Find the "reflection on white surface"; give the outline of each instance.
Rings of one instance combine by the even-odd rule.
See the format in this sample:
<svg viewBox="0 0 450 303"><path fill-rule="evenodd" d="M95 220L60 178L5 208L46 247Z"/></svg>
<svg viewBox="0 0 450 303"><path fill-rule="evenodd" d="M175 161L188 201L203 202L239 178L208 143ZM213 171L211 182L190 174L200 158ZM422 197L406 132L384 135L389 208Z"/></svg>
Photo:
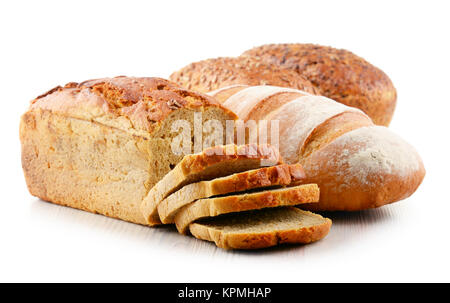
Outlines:
<svg viewBox="0 0 450 303"><path fill-rule="evenodd" d="M385 227L395 223L395 212L391 206L358 212L321 212L322 215L332 219L333 223L330 234L323 240L309 245L287 245L254 251L239 251L235 250L225 251L208 242L197 240L192 237L178 234L174 225L165 225L153 227L149 227L131 223L67 207L61 206L36 199L31 203L31 210L30 215L35 221L50 222L62 229L78 229L115 238L143 242L141 243L151 249L156 245L160 248L175 249L180 253L195 251L197 253L202 252L208 255L245 255L264 256L281 255L285 256L292 255L298 256L305 255L305 250L312 251L326 249L335 249L341 245L348 246L354 241L359 241L377 230L381 226Z"/></svg>

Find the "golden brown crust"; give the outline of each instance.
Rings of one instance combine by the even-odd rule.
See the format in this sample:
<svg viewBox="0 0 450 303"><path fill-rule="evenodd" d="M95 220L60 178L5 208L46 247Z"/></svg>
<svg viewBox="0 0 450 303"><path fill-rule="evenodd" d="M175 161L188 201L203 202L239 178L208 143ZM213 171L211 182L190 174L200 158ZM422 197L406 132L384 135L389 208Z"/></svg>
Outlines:
<svg viewBox="0 0 450 303"><path fill-rule="evenodd" d="M318 90L304 77L293 71L282 69L272 64L267 64L258 58L244 57L232 58L231 57L221 58L209 59L193 63L172 74L169 79L184 87L201 92L207 92L235 84L254 85L270 85L294 88L305 91L312 94L317 94Z"/></svg>
<svg viewBox="0 0 450 303"><path fill-rule="evenodd" d="M90 80L79 83L72 82L67 84L63 87L59 86L38 97L31 102L31 109L44 109L70 115L75 113L76 118L84 118L77 115L84 115L88 119L93 116L111 115L111 119L119 117L126 117L135 129L151 132L169 115L174 111L180 108L201 108L211 106L222 107L214 99L206 95L184 89L166 79L145 77L129 77L121 76L119 77Z"/></svg>
<svg viewBox="0 0 450 303"><path fill-rule="evenodd" d="M211 180L211 186L215 189L216 195L234 192L239 192L251 189L279 185L288 185L294 182L302 182L305 178L305 174L303 168L300 164L289 165L285 164L275 166L259 168L259 169L247 171L229 176L222 179L217 179Z"/></svg>
<svg viewBox="0 0 450 303"><path fill-rule="evenodd" d="M177 211L182 207L198 199L208 198L214 196L246 191L258 188L290 185L291 183L300 184L305 178L304 170L300 164L290 165L283 164L270 167L265 167L253 170L238 173L228 176L207 181L203 181L187 185L169 196L158 205L158 213L162 223L166 224L173 223L173 219Z"/></svg>
<svg viewBox="0 0 450 303"><path fill-rule="evenodd" d="M174 219L177 228L180 233L186 234L189 224L200 218L213 217L223 214L250 210L254 210L271 207L290 206L308 203L314 203L319 201L319 187L315 184L306 184L292 187L274 190L268 190L254 193L235 195L198 200L180 209Z"/></svg>
<svg viewBox="0 0 450 303"><path fill-rule="evenodd" d="M325 224L310 227L297 230L281 231L280 232L274 231L270 233L253 235L241 234L236 234L232 235L228 234L224 236L216 236L210 240L215 242L217 246L226 249L258 249L271 247L283 244L308 244L322 239L328 234L332 223L330 219L326 218ZM195 233L195 226L192 228Z"/></svg>
<svg viewBox="0 0 450 303"><path fill-rule="evenodd" d="M396 91L390 79L385 73L362 58L346 50L311 44L268 44L244 52L243 56L249 56L261 59L268 64L272 64L295 71L304 76L316 86L322 95L347 105L359 108L369 115L377 125L389 125L395 108L396 100Z"/></svg>
<svg viewBox="0 0 450 303"><path fill-rule="evenodd" d="M206 168L218 163L235 161L241 159L255 159L264 160L272 165L284 162L279 153L277 148L267 145L249 144L237 146L233 144L230 145L226 145L211 147L204 150L199 154L187 155L180 163L182 170L187 174L191 174L203 171Z"/></svg>
<svg viewBox="0 0 450 303"><path fill-rule="evenodd" d="M319 240L325 237L328 233L332 224L331 220L324 217L322 223L311 226L291 229L287 230L274 230L269 232L241 233L224 233L220 230L203 223L194 223L190 224L189 229L192 235L199 239L215 242L216 246L226 249L258 249L270 247L282 244L308 244ZM292 207L286 207L294 211L302 212L302 211Z"/></svg>
<svg viewBox="0 0 450 303"><path fill-rule="evenodd" d="M282 156L286 163L290 164L297 163L300 158L300 152L306 141L314 130L320 125L331 118L346 112L353 112L365 116L363 112L355 108L349 107L322 96L303 96L286 103L276 110L272 112L265 117L266 120L279 121L279 136L280 140L279 149Z"/></svg>

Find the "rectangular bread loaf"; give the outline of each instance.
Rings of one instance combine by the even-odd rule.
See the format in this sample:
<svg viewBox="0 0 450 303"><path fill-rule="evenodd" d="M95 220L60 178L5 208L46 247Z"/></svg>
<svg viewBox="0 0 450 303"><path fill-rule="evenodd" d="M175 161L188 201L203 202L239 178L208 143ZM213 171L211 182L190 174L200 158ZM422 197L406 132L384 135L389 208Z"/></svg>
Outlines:
<svg viewBox="0 0 450 303"><path fill-rule="evenodd" d="M147 224L140 210L140 204L150 189L182 159L183 155L172 152L171 141L179 133L170 131L173 121L184 120L193 125L194 113L201 113L202 122L212 119L218 120L225 130L226 120L233 120L237 117L230 111L223 108L210 97L182 89L168 81L157 78L145 78L117 77L87 81L82 83L70 83L63 87L57 87L33 100L28 111L21 117L20 134L22 149L22 164L28 188L31 194L44 200L136 223Z"/></svg>

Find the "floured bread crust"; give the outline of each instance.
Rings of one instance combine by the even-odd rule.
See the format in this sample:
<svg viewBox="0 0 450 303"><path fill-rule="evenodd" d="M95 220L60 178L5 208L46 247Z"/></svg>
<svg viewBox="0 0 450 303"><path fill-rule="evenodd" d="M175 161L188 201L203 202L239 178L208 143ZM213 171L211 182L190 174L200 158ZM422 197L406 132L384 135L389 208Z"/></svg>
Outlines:
<svg viewBox="0 0 450 303"><path fill-rule="evenodd" d="M321 190L320 203L308 205L307 208L311 210L358 210L377 207L407 198L416 190L424 178L425 172L422 160L414 148L387 128L379 126L367 126L346 133L322 148L314 152L301 162L304 167L308 182L313 182L318 184Z"/></svg>
<svg viewBox="0 0 450 303"><path fill-rule="evenodd" d="M406 198L416 190L424 178L425 172L421 158L412 146L386 128L376 127L370 118L359 109L343 105L323 96L315 96L299 91L267 86L244 87L240 85L228 87L209 93L222 99L220 102L246 119L259 121L256 130L260 140L264 121L267 127L268 142L274 146L279 145L279 151L287 164L300 163L304 165L309 182L319 184L322 193L320 203L311 205L311 209L324 210L360 210L380 206ZM277 128L278 140L272 136L273 124ZM249 138L255 137L255 130L249 131Z"/></svg>

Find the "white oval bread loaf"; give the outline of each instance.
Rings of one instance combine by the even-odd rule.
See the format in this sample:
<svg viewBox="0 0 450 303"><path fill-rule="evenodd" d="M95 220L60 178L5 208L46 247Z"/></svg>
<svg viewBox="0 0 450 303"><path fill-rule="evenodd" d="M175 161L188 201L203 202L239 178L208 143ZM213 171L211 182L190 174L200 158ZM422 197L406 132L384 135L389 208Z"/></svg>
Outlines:
<svg viewBox="0 0 450 303"><path fill-rule="evenodd" d="M357 210L377 207L407 198L415 191L422 181L425 171L420 157L412 146L387 128L380 126L369 126L356 129L346 133L301 161L304 167L308 182L313 182L318 184L321 190L321 201L315 205L308 205L308 209L315 210Z"/></svg>
<svg viewBox="0 0 450 303"><path fill-rule="evenodd" d="M263 120L275 120L279 122L279 150L287 164L298 163L303 164L309 182L319 184L321 191L320 202L309 207L316 210L359 210L377 207L403 199L413 194L424 178L425 171L421 158L413 147L384 127L376 127L367 115L360 110L343 105L325 97L309 95L301 91L295 93L261 86L245 88L241 85L211 92L210 95L221 98L220 103L227 104L229 109L244 114L245 120L257 120L261 124ZM239 99L241 103L228 102L224 97L233 100L235 95L245 96L247 91L252 92L248 104L244 97ZM274 105L270 107L265 106L268 100Z"/></svg>
<svg viewBox="0 0 450 303"><path fill-rule="evenodd" d="M303 181L305 177L304 170L300 164L290 165L283 164L278 166L267 167L246 171L207 181L203 181L187 185L170 195L158 204L158 212L161 222L165 224L173 223L174 216L179 209L186 205L199 199L208 198L214 196L246 191L259 188L265 188L269 187L290 185L292 183L297 184Z"/></svg>
<svg viewBox="0 0 450 303"><path fill-rule="evenodd" d="M278 207L246 212L228 214L217 217L204 219L188 225L191 234L198 239L215 242L216 246L226 249L258 249L265 248L281 244L305 244L317 241L325 237L328 233L332 224L331 220L316 214L293 207Z"/></svg>
<svg viewBox="0 0 450 303"><path fill-rule="evenodd" d="M315 184L305 184L281 189L267 190L251 193L246 193L198 200L180 209L175 216L174 221L179 232L183 234L187 232L189 224L201 218L210 217L215 217L222 214L246 211L272 207L291 206L307 203L313 203L319 201L319 187Z"/></svg>

